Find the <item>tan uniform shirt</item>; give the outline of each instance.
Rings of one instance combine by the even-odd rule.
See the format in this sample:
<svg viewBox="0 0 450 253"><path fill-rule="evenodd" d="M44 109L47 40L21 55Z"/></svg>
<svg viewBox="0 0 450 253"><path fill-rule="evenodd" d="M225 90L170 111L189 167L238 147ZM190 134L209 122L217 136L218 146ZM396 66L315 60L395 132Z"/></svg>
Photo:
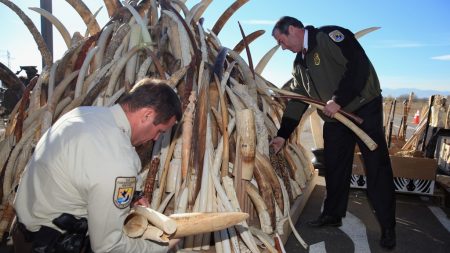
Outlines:
<svg viewBox="0 0 450 253"><path fill-rule="evenodd" d="M110 108L102 107L83 107L75 109L66 114L53 125L40 139L21 179L15 203L15 207L20 222L24 223L28 230L37 231L43 225L56 228L52 223L53 219L64 213L72 214L77 217L84 217L88 219L89 235L92 249L96 252L166 252L168 248L150 241L129 238L122 231L124 220L129 211L129 206L136 186L136 177L141 167L140 160L130 140L131 128L124 112L118 104Z"/></svg>

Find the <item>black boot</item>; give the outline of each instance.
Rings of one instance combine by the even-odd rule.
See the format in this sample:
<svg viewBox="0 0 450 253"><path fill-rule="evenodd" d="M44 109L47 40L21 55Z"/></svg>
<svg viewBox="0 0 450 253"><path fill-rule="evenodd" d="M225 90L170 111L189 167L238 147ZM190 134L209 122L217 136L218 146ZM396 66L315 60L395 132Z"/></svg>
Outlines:
<svg viewBox="0 0 450 253"><path fill-rule="evenodd" d="M384 248L390 250L394 249L396 245L396 235L395 228L384 228L383 230L382 228L382 233L380 241L380 245Z"/></svg>
<svg viewBox="0 0 450 253"><path fill-rule="evenodd" d="M311 227L325 227L329 226L332 227L338 227L342 226L342 218L340 217L336 217L328 215L320 215L316 220L310 221L307 224Z"/></svg>

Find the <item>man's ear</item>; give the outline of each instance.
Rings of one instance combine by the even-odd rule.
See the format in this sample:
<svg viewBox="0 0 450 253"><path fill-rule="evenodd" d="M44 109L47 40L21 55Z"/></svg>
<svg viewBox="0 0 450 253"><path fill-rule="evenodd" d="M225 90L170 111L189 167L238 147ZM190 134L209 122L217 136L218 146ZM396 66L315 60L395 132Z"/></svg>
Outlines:
<svg viewBox="0 0 450 253"><path fill-rule="evenodd" d="M137 112L139 116L142 120L146 120L150 118L152 118L155 116L155 112L154 109L145 107L140 109Z"/></svg>
<svg viewBox="0 0 450 253"><path fill-rule="evenodd" d="M288 27L288 33L291 34L294 32L294 26L290 25Z"/></svg>

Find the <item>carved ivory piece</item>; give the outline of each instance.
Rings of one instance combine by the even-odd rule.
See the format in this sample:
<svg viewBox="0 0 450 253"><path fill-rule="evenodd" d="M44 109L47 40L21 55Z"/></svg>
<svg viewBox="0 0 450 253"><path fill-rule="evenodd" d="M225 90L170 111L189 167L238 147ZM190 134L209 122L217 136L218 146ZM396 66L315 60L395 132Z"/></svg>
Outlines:
<svg viewBox="0 0 450 253"><path fill-rule="evenodd" d="M253 171L255 164L256 140L255 123L254 118L253 111L249 109L245 109L236 112L237 121L237 133L240 138L240 150L242 162L242 179L249 180L253 179Z"/></svg>

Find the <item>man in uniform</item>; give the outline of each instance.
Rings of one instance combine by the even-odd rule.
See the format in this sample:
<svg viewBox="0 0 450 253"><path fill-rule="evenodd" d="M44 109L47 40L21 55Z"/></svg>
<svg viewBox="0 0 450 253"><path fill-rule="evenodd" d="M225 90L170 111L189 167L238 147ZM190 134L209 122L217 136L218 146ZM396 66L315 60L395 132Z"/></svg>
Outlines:
<svg viewBox="0 0 450 253"><path fill-rule="evenodd" d="M373 66L352 32L344 28L336 26L328 26L317 28L310 26L304 27L300 21L292 17L281 17L273 29L272 34L283 50L287 49L297 54L294 63L293 72L294 80L290 87L293 92L320 100L326 103L323 110L319 113L324 121L323 131L324 143L324 153L326 172L325 178L327 193L324 205L323 211L317 220L312 221L308 224L314 227L333 226L342 226L342 218L346 213L355 145L357 143L364 159L367 176L367 193L381 227L381 246L388 249L394 248L396 243L395 232L395 199L392 169L382 126L382 98L379 82ZM298 100L290 100L284 112L280 128L275 138L270 142L277 153L282 148L286 140L297 126L308 105ZM335 114L341 108L362 118L364 122L360 126L378 145L377 149L370 151L364 144L351 130L333 118Z"/></svg>
<svg viewBox="0 0 450 253"><path fill-rule="evenodd" d="M15 203L18 220L19 239L15 244L20 244L20 236L24 237L25 241L31 242L34 252L48 252L41 249L81 247L79 241L71 242L74 236L84 237L87 229L92 252L165 252L178 241L172 239L168 246L146 240L129 238L122 231L124 221L129 209L133 195L136 189L137 176L141 168L141 163L135 147L157 138L181 119L181 103L176 93L166 84L144 84L125 96L118 104L111 107L79 107L67 113L55 122L39 141L31 158L19 186ZM29 249L17 249L23 245L16 245L16 253L30 252Z"/></svg>

